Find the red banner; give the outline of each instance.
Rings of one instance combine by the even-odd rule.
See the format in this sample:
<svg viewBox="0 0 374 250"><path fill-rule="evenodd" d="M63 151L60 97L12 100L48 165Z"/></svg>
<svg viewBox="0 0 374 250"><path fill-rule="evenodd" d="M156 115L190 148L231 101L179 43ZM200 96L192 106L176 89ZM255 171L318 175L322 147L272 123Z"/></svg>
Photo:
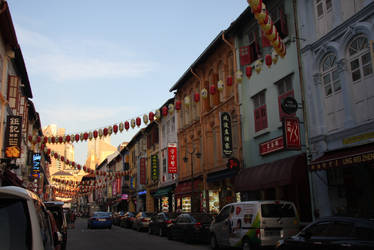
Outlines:
<svg viewBox="0 0 374 250"><path fill-rule="evenodd" d="M259 145L260 149L260 155L264 155L277 151L284 149L283 137L281 136L282 137L278 137L269 141L264 142Z"/></svg>
<svg viewBox="0 0 374 250"><path fill-rule="evenodd" d="M294 117L284 117L283 123L284 131L284 137L285 147L288 149L296 150L300 150L301 148L300 131L299 122L298 118Z"/></svg>
<svg viewBox="0 0 374 250"><path fill-rule="evenodd" d="M176 144L170 144L172 143L168 144L168 173L174 174L177 173L177 149Z"/></svg>
<svg viewBox="0 0 374 250"><path fill-rule="evenodd" d="M146 184L146 160L145 158L141 158L140 161L140 182L139 182L141 185Z"/></svg>

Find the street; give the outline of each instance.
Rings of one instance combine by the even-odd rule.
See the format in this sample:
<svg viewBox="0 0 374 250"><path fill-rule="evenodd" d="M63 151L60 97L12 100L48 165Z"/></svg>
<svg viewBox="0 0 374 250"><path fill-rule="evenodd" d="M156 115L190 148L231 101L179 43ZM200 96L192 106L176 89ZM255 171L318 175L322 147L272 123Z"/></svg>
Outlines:
<svg viewBox="0 0 374 250"><path fill-rule="evenodd" d="M134 230L113 226L112 229L87 229L87 218L77 218L74 229L70 229L68 233L68 237L67 250L77 250L88 249L93 250L97 249L116 250L124 249L145 250L154 249L173 250L177 249L184 250L197 250L202 249L206 250L211 248L206 244L187 244L183 242L169 240L165 237L160 237L156 235L151 235L146 232L138 232Z"/></svg>

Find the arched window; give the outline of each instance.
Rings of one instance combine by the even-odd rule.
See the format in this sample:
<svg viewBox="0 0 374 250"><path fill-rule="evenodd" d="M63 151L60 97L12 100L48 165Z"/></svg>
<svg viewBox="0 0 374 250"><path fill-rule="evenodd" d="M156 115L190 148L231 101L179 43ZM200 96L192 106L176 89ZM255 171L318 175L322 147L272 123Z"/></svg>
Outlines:
<svg viewBox="0 0 374 250"><path fill-rule="evenodd" d="M218 66L218 81L222 81L223 83L225 82L225 78L224 65L221 61ZM222 91L221 90L219 94L220 96L220 102L223 102L225 98L225 94L224 96L226 86L224 84L224 87Z"/></svg>
<svg viewBox="0 0 374 250"><path fill-rule="evenodd" d="M211 94L210 91L211 86L215 84L214 81L214 74L212 69L209 73L208 79L209 83L209 89L208 87L209 96L208 94L209 98L209 103L211 108L215 107L214 106L214 95Z"/></svg>
<svg viewBox="0 0 374 250"><path fill-rule="evenodd" d="M337 71L336 56L333 54L329 54L323 59L320 70L321 71L322 81L326 97L329 96L338 91L341 90L341 84L339 78L338 69Z"/></svg>
<svg viewBox="0 0 374 250"><path fill-rule="evenodd" d="M372 75L373 71L370 52L369 47L368 39L363 36L359 36L352 41L350 45L348 50L350 67L352 79L353 82L359 81L368 76Z"/></svg>

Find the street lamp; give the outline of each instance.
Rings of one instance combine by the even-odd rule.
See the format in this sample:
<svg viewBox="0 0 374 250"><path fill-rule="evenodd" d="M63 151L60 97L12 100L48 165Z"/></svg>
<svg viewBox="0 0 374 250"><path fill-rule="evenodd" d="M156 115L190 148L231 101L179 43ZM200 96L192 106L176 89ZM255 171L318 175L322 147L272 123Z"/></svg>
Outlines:
<svg viewBox="0 0 374 250"><path fill-rule="evenodd" d="M186 148L185 154L185 158L184 156L183 160L186 164L188 162L187 153L190 154L191 164L191 212L194 212L193 207L194 188L193 185L194 180L194 176L193 169L194 171L193 164L193 154L194 154L196 150L194 147L193 149L190 153ZM200 152L196 152L195 156L199 159L201 157L201 153Z"/></svg>

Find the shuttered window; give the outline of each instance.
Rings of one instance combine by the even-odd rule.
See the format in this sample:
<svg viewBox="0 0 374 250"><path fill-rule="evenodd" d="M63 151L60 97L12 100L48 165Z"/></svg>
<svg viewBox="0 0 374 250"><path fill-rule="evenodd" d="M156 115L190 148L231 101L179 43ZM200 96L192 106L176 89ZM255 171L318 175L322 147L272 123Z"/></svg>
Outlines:
<svg viewBox="0 0 374 250"><path fill-rule="evenodd" d="M264 129L268 127L267 114L266 104L265 99L265 91L262 91L253 97L254 105L254 116L255 128L255 132L257 132Z"/></svg>
<svg viewBox="0 0 374 250"><path fill-rule="evenodd" d="M13 112L13 114L17 114L18 113L19 105L19 99L18 101L19 95L19 78L16 76L9 76L8 79L8 88L7 97L9 104L9 105Z"/></svg>

